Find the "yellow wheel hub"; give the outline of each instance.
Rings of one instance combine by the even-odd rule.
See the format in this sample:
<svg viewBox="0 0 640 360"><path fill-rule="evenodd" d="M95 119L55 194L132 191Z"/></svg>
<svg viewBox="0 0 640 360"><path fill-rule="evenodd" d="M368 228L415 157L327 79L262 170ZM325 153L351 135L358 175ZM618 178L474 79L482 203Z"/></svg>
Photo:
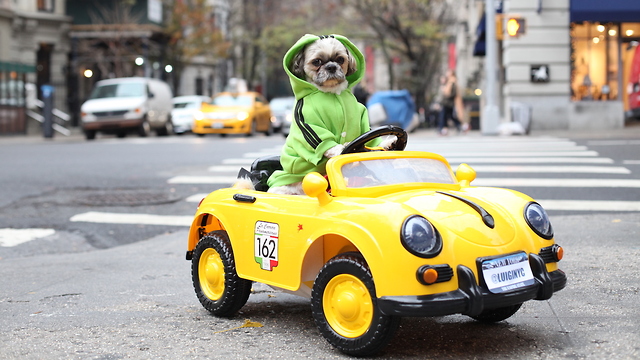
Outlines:
<svg viewBox="0 0 640 360"><path fill-rule="evenodd" d="M215 301L221 298L224 292L224 288L225 284L224 279L225 274L224 271L224 265L218 252L211 248L207 248L202 254L199 261L198 270L199 280L202 291L208 298Z"/></svg>
<svg viewBox="0 0 640 360"><path fill-rule="evenodd" d="M328 323L337 333L344 337L353 338L361 336L368 330L371 324L373 316L373 306L370 293L363 282L355 276L347 274L341 274L330 280L325 289L323 296L323 310Z"/></svg>

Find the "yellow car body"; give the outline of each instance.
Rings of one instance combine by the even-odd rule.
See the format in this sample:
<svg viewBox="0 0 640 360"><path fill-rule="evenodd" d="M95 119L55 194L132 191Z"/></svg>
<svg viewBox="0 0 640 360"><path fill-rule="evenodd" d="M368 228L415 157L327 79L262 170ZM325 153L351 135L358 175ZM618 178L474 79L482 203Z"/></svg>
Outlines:
<svg viewBox="0 0 640 360"><path fill-rule="evenodd" d="M256 92L243 92L239 93L223 92L214 97L211 103L203 103L200 112L196 113L192 130L193 133L201 135L210 134L243 134L252 135L256 132L263 132L270 135L272 131L271 122L271 111L267 100L260 94Z"/></svg>
<svg viewBox="0 0 640 360"><path fill-rule="evenodd" d="M546 299L566 285L566 277L556 264L562 257L562 248L555 244L549 224L547 233L538 233L528 222L547 221L537 215L541 208L528 196L512 190L471 186L476 173L463 163L455 174L444 157L433 153L406 151L377 151L336 156L327 162L327 179L317 173L308 174L302 183L306 196L280 195L238 188L219 189L207 196L199 205L189 234L187 258L191 259L200 239L213 232L222 231L228 235L238 277L312 297L317 282L322 269L334 259L343 255L358 256L370 270L374 289L341 292L340 285L327 284L327 289L337 294L335 300L324 296L324 315L330 324L333 318L349 318L351 312L364 312L378 310L385 316L436 316L460 313L491 321L498 321L512 315L524 301ZM429 253L406 245L422 236L419 224L425 218L441 242ZM344 338L351 339L365 334L359 319L340 331L342 325L331 326ZM361 292L374 298L368 305L353 304L344 309L344 303ZM490 310L511 308L516 309L506 316L493 316ZM341 350L354 355L366 355L369 350L342 349L336 341ZM417 235L406 229L418 225ZM326 304L336 301L334 311Z"/></svg>

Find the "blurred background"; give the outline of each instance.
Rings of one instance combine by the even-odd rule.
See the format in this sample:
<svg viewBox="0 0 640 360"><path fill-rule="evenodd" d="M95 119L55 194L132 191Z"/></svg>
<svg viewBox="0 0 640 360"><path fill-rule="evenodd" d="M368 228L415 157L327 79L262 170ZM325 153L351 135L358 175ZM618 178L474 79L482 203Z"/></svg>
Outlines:
<svg viewBox="0 0 640 360"><path fill-rule="evenodd" d="M211 97L224 90L231 79L243 79L249 90L260 93L268 100L292 95L282 64L283 53L303 34L342 34L350 38L365 54L367 63L366 76L356 94L364 102L377 91L408 91L422 127L435 126L440 76L450 69L455 72L463 104L458 116L473 129L481 128L487 81L495 82L500 122L520 122L528 128L549 130L622 128L640 116L640 56L637 51L640 38L640 3L636 0L507 0L499 1L465 0L170 0L0 0L0 135L25 133L43 98L43 84L53 87L55 109L68 128L79 127L81 106L98 80L134 76L157 78L170 84L174 96L197 95ZM486 53L492 44L498 56L491 57L497 73L486 75ZM487 4L493 4L494 19L487 19Z"/></svg>

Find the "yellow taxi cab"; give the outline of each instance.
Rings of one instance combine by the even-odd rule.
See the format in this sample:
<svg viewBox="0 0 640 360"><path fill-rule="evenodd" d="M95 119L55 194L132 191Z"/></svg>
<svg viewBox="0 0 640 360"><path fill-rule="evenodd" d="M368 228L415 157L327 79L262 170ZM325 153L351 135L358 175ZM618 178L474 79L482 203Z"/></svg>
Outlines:
<svg viewBox="0 0 640 360"><path fill-rule="evenodd" d="M443 156L428 152L404 151L408 135L401 128L386 126L364 134L345 147L345 152L327 161L326 174L310 173L303 180L304 196L271 194L265 191L269 173L281 167L277 157L257 159L249 171L242 169L240 173L253 181L255 189L233 187L213 191L199 205L188 236L187 259L192 261L192 281L197 296L203 307L216 316L233 316L247 301L254 281L311 298L312 314L320 332L331 345L348 355L367 356L378 352L389 342L404 316L423 317L463 314L482 322L500 322L516 313L525 301L547 299L566 286L567 277L558 267L564 249L555 243L553 229L546 211L529 196L512 190L471 185L477 173L464 163L454 172ZM390 134L398 136L395 147L392 151L368 151L364 144L377 137Z"/></svg>
<svg viewBox="0 0 640 360"><path fill-rule="evenodd" d="M206 134L245 134L249 136L261 131L269 136L273 131L271 123L271 112L268 101L259 93L255 92L241 92L237 93L229 92L223 92L214 97L210 103L203 103L200 111L195 114L192 132L203 137Z"/></svg>

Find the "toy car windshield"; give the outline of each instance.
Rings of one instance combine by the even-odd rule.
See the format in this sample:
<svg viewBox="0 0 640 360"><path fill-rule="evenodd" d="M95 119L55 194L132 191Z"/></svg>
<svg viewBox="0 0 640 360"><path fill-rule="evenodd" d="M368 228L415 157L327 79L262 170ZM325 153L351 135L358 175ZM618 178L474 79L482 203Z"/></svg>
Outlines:
<svg viewBox="0 0 640 360"><path fill-rule="evenodd" d="M373 159L356 161L351 163L344 164L341 168L342 175L348 188L358 188L421 182L447 184L455 184L456 180L452 175L447 165L436 159L424 158L388 158L386 159Z"/></svg>

